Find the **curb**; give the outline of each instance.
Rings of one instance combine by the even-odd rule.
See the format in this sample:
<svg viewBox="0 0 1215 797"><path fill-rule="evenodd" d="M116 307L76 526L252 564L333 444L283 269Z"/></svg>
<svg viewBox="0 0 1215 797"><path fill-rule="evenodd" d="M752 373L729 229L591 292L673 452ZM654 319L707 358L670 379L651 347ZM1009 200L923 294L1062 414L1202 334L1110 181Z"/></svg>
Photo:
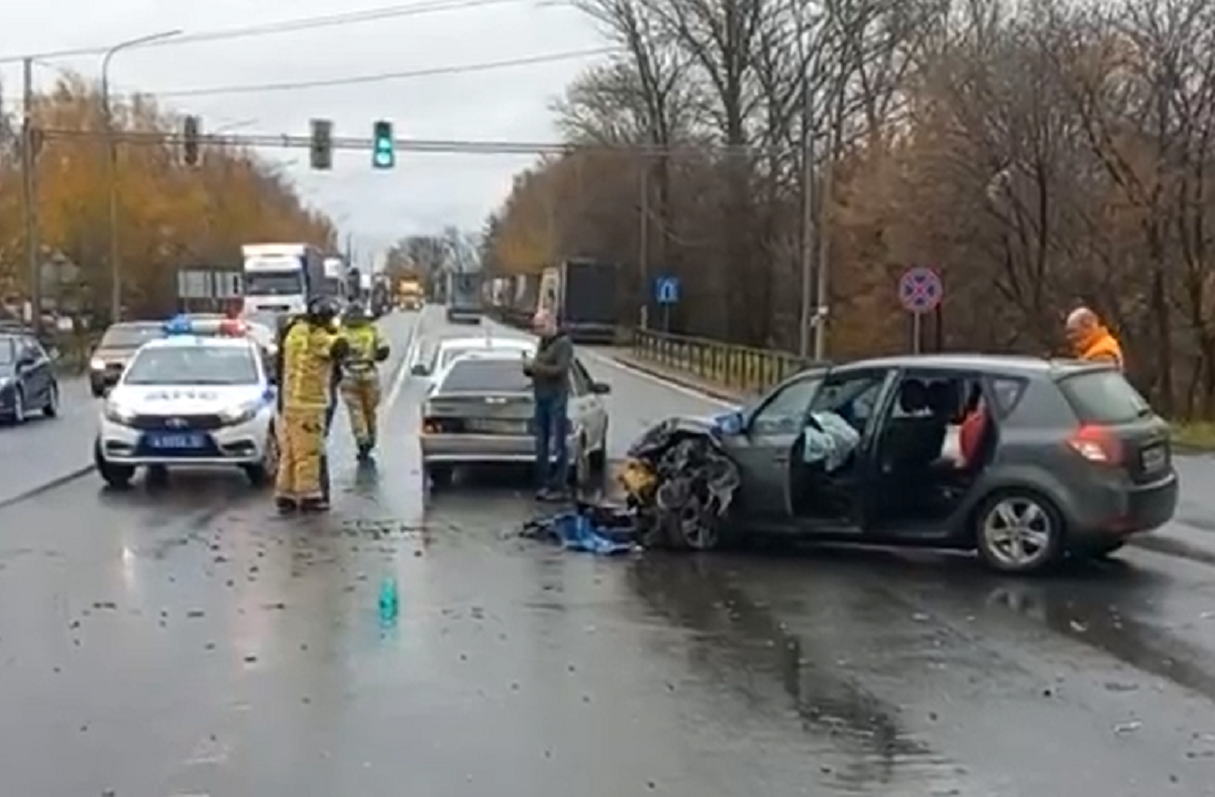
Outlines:
<svg viewBox="0 0 1215 797"><path fill-rule="evenodd" d="M92 473L97 467L91 463L20 493L15 496L0 500L0 509L4 509L38 496Z"/></svg>
<svg viewBox="0 0 1215 797"><path fill-rule="evenodd" d="M650 365L643 360L612 354L605 354L610 360L626 368L631 368L653 377L705 395L717 400L734 404L741 404L753 397L747 395L712 386L667 370Z"/></svg>

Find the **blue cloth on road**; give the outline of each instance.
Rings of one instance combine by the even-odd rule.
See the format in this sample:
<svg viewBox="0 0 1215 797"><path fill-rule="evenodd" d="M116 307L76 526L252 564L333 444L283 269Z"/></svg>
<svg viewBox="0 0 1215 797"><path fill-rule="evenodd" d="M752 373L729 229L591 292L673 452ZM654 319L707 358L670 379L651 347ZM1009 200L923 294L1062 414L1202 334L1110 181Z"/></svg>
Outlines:
<svg viewBox="0 0 1215 797"><path fill-rule="evenodd" d="M810 464L822 463L826 472L831 472L843 466L859 444L861 436L844 418L837 414L828 412L814 412L810 414L810 423L803 432L804 450L803 458L805 463Z"/></svg>
<svg viewBox="0 0 1215 797"><path fill-rule="evenodd" d="M633 529L607 529L597 526L589 516L575 512L555 516L548 521L554 534L561 543L564 549L603 555L616 555L630 552L636 549L636 544L632 541Z"/></svg>

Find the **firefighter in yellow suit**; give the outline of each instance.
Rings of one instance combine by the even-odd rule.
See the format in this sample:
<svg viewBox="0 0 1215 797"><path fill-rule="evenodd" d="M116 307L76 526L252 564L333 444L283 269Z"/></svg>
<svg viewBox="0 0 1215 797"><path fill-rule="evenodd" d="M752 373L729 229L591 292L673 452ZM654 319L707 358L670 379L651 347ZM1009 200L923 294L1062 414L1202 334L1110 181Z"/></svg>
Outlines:
<svg viewBox="0 0 1215 797"><path fill-rule="evenodd" d="M311 301L305 315L288 321L281 336L278 350L279 400L278 436L279 462L274 498L281 512L328 510L327 470L325 462L326 417L332 395L331 389L333 368L345 358L350 344L336 331L337 306L331 300L319 298Z"/></svg>
<svg viewBox="0 0 1215 797"><path fill-rule="evenodd" d="M381 385L378 364L384 362L389 355L389 347L380 334L376 325L360 303L351 303L343 320L343 335L349 345L348 353L341 365L340 393L347 408L360 462L368 460L376 444L377 412L381 397Z"/></svg>

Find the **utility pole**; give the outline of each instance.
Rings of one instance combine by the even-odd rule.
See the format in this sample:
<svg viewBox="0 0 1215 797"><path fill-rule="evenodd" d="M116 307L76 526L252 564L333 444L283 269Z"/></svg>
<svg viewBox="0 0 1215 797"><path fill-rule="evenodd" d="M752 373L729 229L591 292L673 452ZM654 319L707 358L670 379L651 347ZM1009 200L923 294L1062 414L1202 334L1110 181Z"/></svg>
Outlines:
<svg viewBox="0 0 1215 797"><path fill-rule="evenodd" d="M818 261L816 293L818 306L815 342L815 360L826 360L828 323L830 310L830 238L826 227L834 192L834 168L841 138L843 92L837 87L834 92L834 100L824 162L822 195L818 216Z"/></svg>
<svg viewBox="0 0 1215 797"><path fill-rule="evenodd" d="M649 163L643 154L641 161L641 167L639 179L639 234L638 257L642 300L640 314L641 329L648 329L648 311L650 304L649 253Z"/></svg>
<svg viewBox="0 0 1215 797"><path fill-rule="evenodd" d="M105 178L107 185L108 207L109 244L111 287L111 323L121 320L122 294L118 232L119 224L119 203L117 177L117 144L115 138L109 80L109 67L114 56L124 50L179 35L183 31L174 29L127 40L110 48L103 56L101 70L101 98L107 155Z"/></svg>
<svg viewBox="0 0 1215 797"><path fill-rule="evenodd" d="M33 82L33 58L23 58L23 115L21 152L23 185L24 231L30 305L30 321L35 333L40 333L42 324L41 277L39 262L39 244L37 232L37 194L35 176L37 134L34 127L33 110L34 95Z"/></svg>
<svg viewBox="0 0 1215 797"><path fill-rule="evenodd" d="M812 102L810 79L808 74L803 79L803 170L802 179L803 209L800 259L801 269L801 294L799 356L808 358L811 350L811 335L815 325L816 311L814 304L815 287L814 262L815 193L814 188L814 167L815 155ZM815 335L815 352L819 348Z"/></svg>

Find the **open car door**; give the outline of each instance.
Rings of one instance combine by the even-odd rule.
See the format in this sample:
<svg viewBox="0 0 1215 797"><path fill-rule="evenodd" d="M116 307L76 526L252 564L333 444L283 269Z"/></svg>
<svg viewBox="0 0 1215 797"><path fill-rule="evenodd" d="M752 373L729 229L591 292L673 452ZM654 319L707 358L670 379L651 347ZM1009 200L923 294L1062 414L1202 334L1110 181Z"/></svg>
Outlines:
<svg viewBox="0 0 1215 797"><path fill-rule="evenodd" d="M740 469L742 483L739 493L739 507L743 516L776 519L792 517L791 482L793 449L803 433L811 403L822 382L822 373L799 375L780 385L762 399L755 409L746 416L745 429L724 439L727 450Z"/></svg>

